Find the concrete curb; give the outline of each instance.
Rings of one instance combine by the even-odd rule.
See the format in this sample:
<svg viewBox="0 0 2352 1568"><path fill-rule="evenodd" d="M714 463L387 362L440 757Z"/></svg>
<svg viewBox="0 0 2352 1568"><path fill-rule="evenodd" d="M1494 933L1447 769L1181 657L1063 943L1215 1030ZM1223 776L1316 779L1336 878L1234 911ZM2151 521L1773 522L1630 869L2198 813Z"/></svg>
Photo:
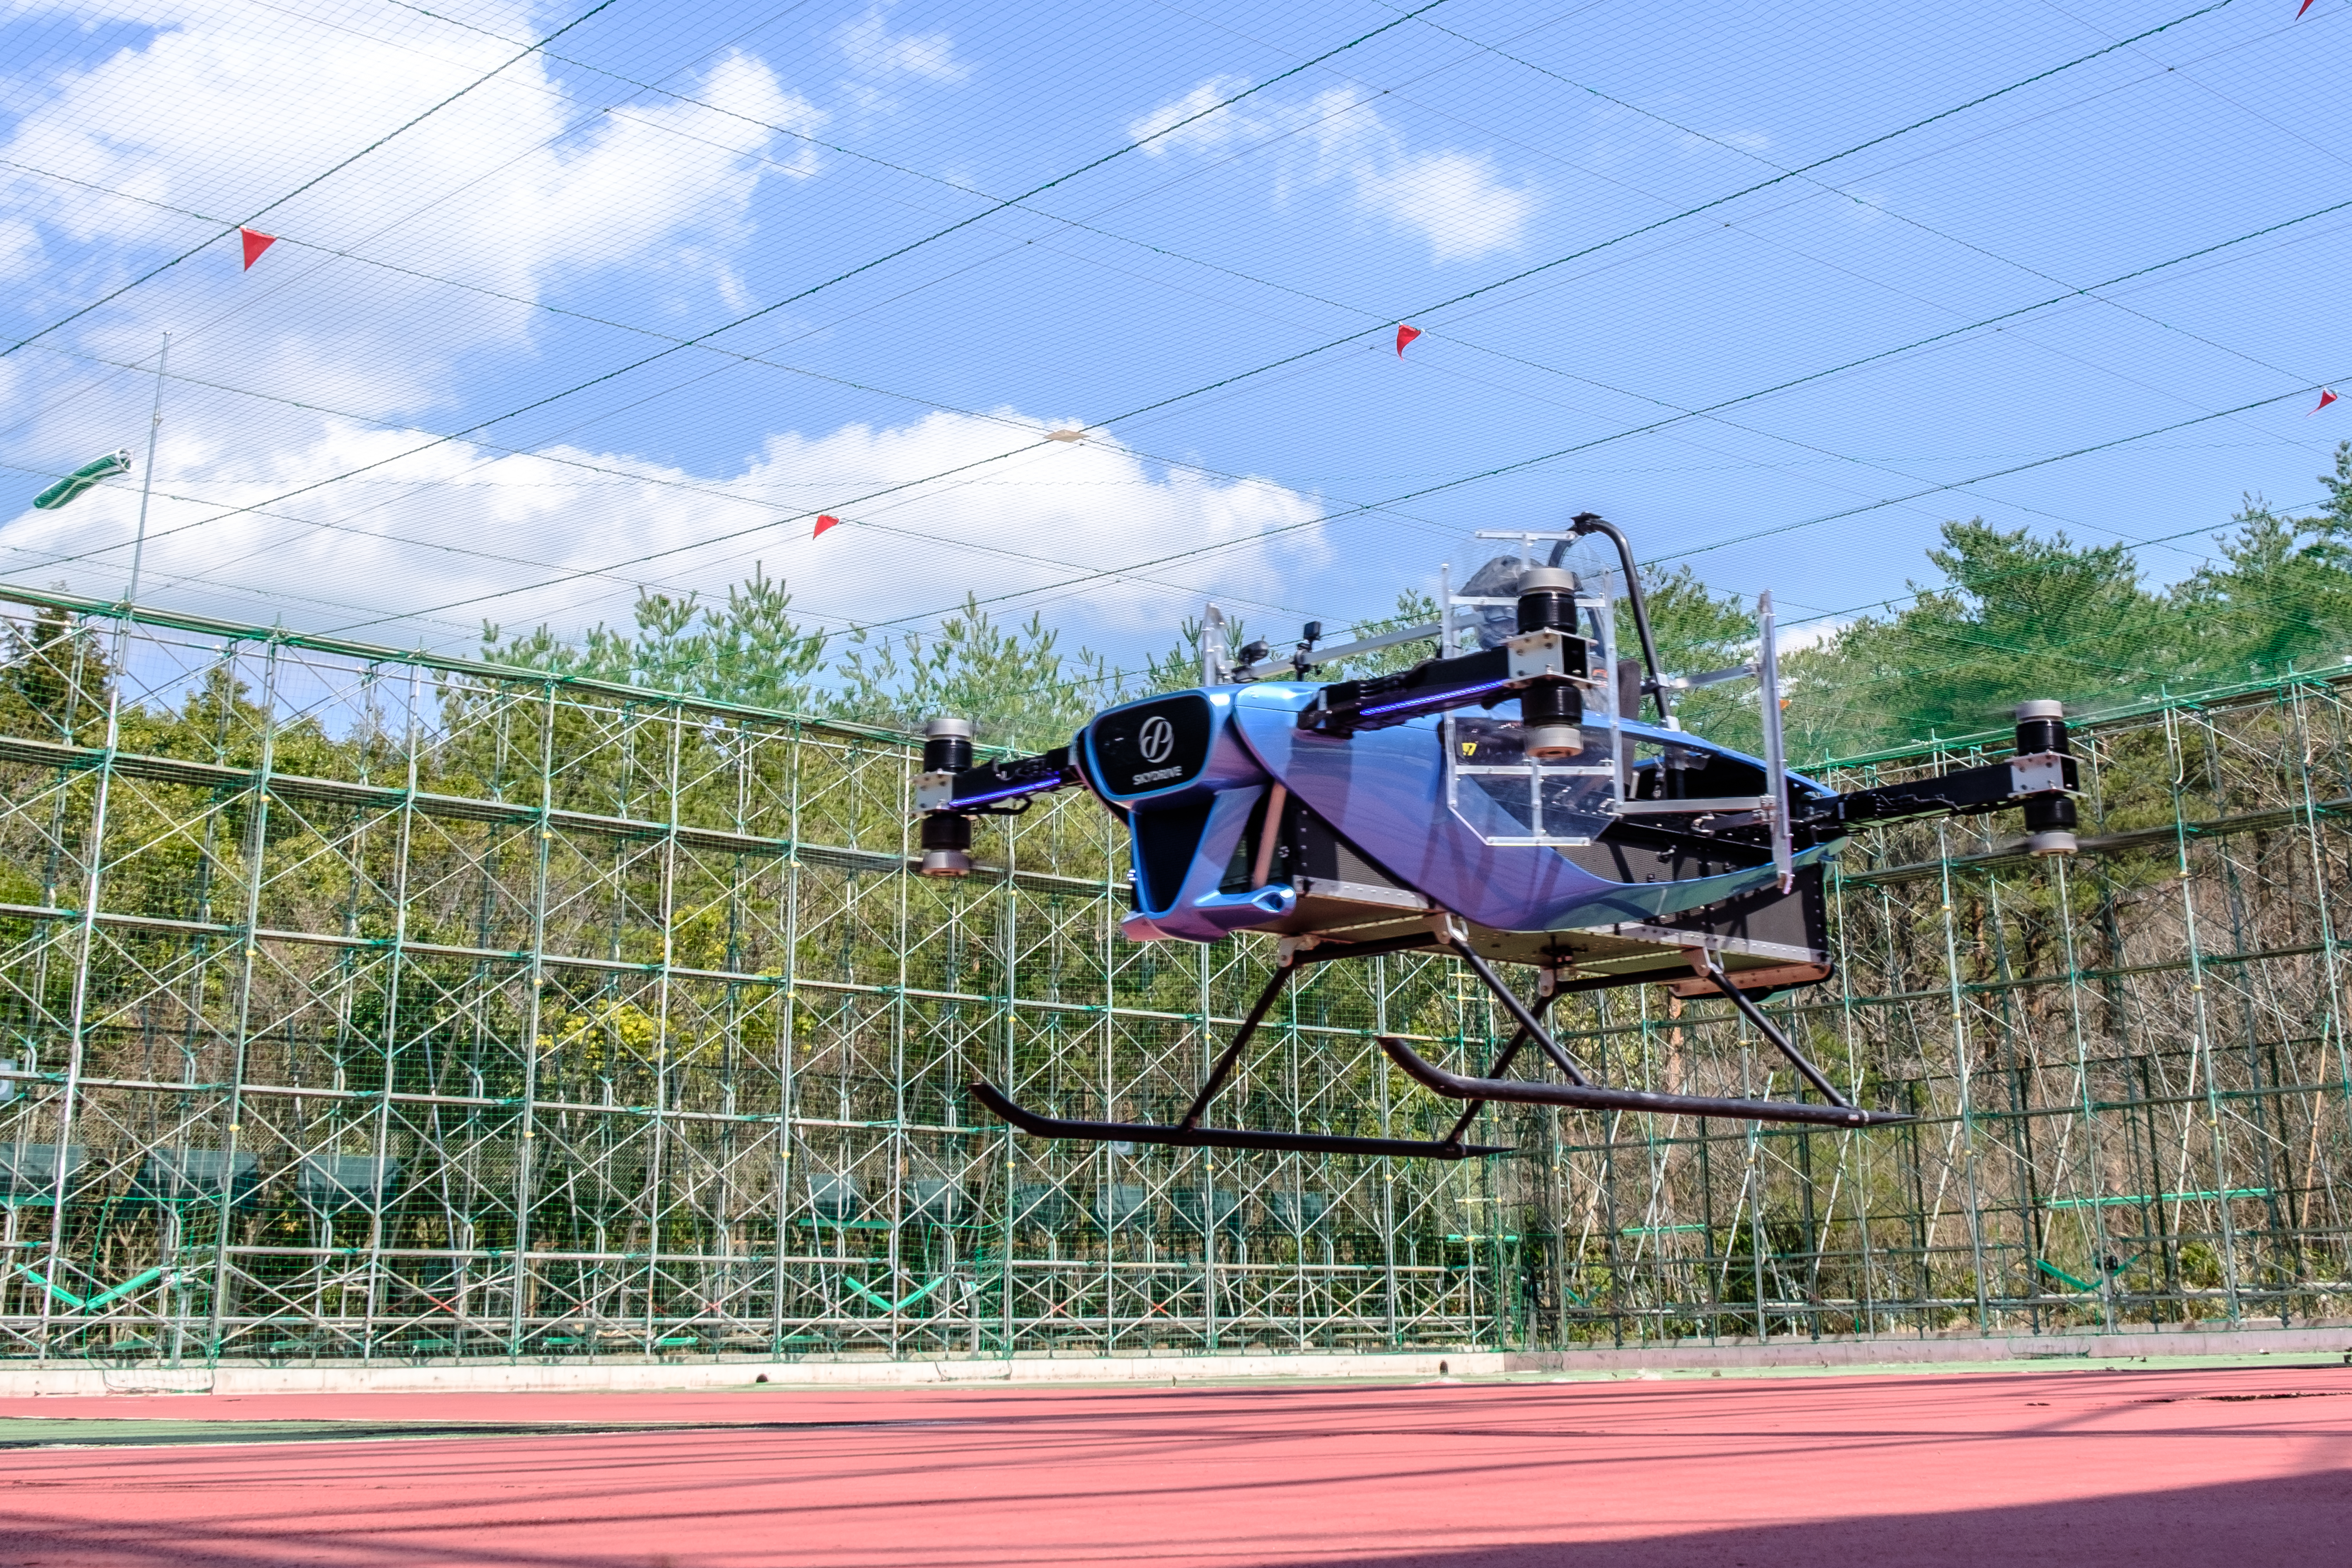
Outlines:
<svg viewBox="0 0 2352 1568"><path fill-rule="evenodd" d="M892 1387L982 1384L1123 1384L1274 1380L1423 1380L1440 1376L1497 1377L1508 1371L1507 1352L1454 1351L1397 1353L1021 1358L922 1361L758 1361L622 1364L605 1363L280 1367L227 1365L183 1369L88 1367L0 1368L0 1398L60 1395L205 1394L238 1395L415 1392L567 1392L739 1388L759 1382L801 1387Z"/></svg>
<svg viewBox="0 0 2352 1568"><path fill-rule="evenodd" d="M2189 1329L2162 1331L1900 1340L1893 1338L1727 1342L1538 1352L1439 1351L1381 1353L1087 1356L1021 1356L1011 1359L718 1361L278 1366L229 1364L183 1369L75 1365L0 1368L0 1398L184 1394L251 1395L293 1394L566 1392L742 1388L761 1381L782 1388L870 1388L977 1385L1048 1386L1367 1380L1392 1382L1551 1374L1602 1377L1681 1371L1990 1369L1990 1365L2209 1358L2352 1361L2352 1324L2295 1329Z"/></svg>
<svg viewBox="0 0 2352 1568"><path fill-rule="evenodd" d="M1948 1365L1965 1367L1973 1363L2268 1356L2333 1360L2352 1356L2352 1326L2284 1329L2188 1329L2161 1331L1958 1338L1739 1342L1508 1353L1507 1370L1514 1373L1610 1373L1638 1369L1828 1368Z"/></svg>

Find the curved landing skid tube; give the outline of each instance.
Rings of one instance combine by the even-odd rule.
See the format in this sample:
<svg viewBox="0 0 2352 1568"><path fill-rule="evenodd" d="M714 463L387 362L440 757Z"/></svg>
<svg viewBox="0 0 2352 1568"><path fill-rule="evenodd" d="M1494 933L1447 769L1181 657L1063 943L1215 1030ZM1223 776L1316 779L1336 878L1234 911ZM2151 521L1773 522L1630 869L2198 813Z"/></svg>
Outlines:
<svg viewBox="0 0 2352 1568"><path fill-rule="evenodd" d="M1826 1103L1681 1095L1608 1088L1593 1083L1541 1026L1541 1016L1559 991L1540 996L1532 1008L1519 1000L1469 942L1466 931L1449 916L1437 918L1432 937L1415 936L1327 952L1297 953L1276 973L1211 1071L1182 1120L1170 1124L1072 1120L1043 1116L1024 1109L991 1083L975 1080L968 1090L986 1109L1021 1131L1044 1139L1154 1143L1161 1145L1458 1160L1511 1152L1506 1148L1461 1142L1484 1103L1494 1101L1799 1123L1847 1128L1886 1125L1915 1120L1906 1113L1870 1110L1852 1105L1702 948L1684 950L1692 968L1732 1002L1751 1025L1785 1056ZM1423 1141L1205 1127L1200 1121L1296 967L1338 958L1433 946L1452 950L1512 1015L1518 1027L1485 1077L1460 1076L1428 1062L1400 1038L1379 1037L1381 1050L1406 1074L1441 1096L1468 1103L1443 1138ZM1520 1050L1532 1041L1568 1082L1555 1083L1501 1078Z"/></svg>
<svg viewBox="0 0 2352 1568"><path fill-rule="evenodd" d="M985 1108L1018 1130L1040 1138L1097 1142L1138 1142L1179 1146L1458 1160L1511 1152L1507 1147L1463 1143L1462 1136L1474 1114L1463 1117L1443 1139L1425 1141L1206 1127L1199 1123L1268 1011L1297 968L1342 956L1363 956L1429 946L1429 938L1419 936L1360 944L1349 949L1292 954L1276 971L1228 1046L1216 1060L1183 1118L1174 1123L1138 1123L1069 1120L1042 1116L1023 1108L984 1079L968 1084L968 1091Z"/></svg>
<svg viewBox="0 0 2352 1568"><path fill-rule="evenodd" d="M1392 1062L1420 1083L1444 1097L1470 1101L1456 1133L1486 1101L1557 1105L1581 1109L1631 1110L1849 1127L1885 1125L1916 1120L1906 1113L1867 1110L1852 1105L1764 1013L1730 980L1713 955L1698 946L1683 950L1694 971L1711 984L1785 1057L1827 1103L1662 1094L1644 1090L1613 1089L1591 1083L1541 1027L1538 1015L1524 1005L1470 944L1465 931L1449 921L1444 932L1445 942L1515 1017L1520 1030L1486 1078L1455 1075L1423 1059L1401 1039L1380 1036L1379 1042ZM1558 1084L1498 1078L1524 1040L1534 1038L1569 1081Z"/></svg>
<svg viewBox="0 0 2352 1568"><path fill-rule="evenodd" d="M972 1096L995 1115L1023 1131L1040 1138L1153 1143L1176 1146L1428 1158L1455 1160L1509 1152L1509 1148L1440 1141L1423 1141L1159 1124L1096 1121L1044 1117L1024 1110L986 1081L975 1081L968 1087Z"/></svg>
<svg viewBox="0 0 2352 1568"><path fill-rule="evenodd" d="M1886 1125L1915 1120L1910 1115L1836 1105L1683 1095L1608 1088L1589 1084L1565 1084L1459 1076L1432 1064L1393 1036L1378 1037L1382 1049L1403 1072L1434 1092L1451 1099L1559 1106L1601 1110L1622 1110L1850 1127Z"/></svg>

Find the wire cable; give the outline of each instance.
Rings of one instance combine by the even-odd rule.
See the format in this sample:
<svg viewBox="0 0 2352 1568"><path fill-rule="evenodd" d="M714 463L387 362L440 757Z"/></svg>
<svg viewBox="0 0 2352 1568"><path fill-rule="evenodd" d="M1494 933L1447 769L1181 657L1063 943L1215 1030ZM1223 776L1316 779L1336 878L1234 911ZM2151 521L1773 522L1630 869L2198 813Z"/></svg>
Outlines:
<svg viewBox="0 0 2352 1568"><path fill-rule="evenodd" d="M1916 340L1690 410L1673 413L1661 419L1612 432L1545 453L1482 469L1378 500L1356 504L1338 511L1260 532L1244 541L1221 541L1123 566L1095 571L1077 577L992 596L982 603L997 603L1030 593L1045 593L1131 572L1149 570L1180 559L1197 558L1303 529L1408 504L1413 500L1535 467L1754 401L1902 354L1928 348L2060 303L2216 254L2352 207L2352 198L2217 242L2162 261L2137 268L2104 281L2058 294ZM576 576L597 575L725 541L741 534L713 536L692 543L633 556L622 562L581 571ZM433 606L421 613L432 615L507 595L541 590L572 579L566 575ZM2091 447L2036 459L2015 468L1997 470L1977 479L1931 486L1915 495L1935 494L2100 448ZM940 475L904 482L840 503L843 510L980 466L974 462ZM2235 410L2201 416L2147 433L2157 435L2228 416ZM947 611L927 611L876 625L903 625ZM1043 442L998 456L1003 459L1033 449ZM2245 406L2249 408L2266 406L2282 399L2273 397ZM1127 416L1117 416L1099 423L1104 427L1121 422ZM1871 510L1911 498L1895 498L1861 510ZM1853 513L1838 511L1815 520L1824 521ZM2300 396L2321 383L2281 396Z"/></svg>
<svg viewBox="0 0 2352 1568"><path fill-rule="evenodd" d="M1594 250L1609 245L1616 244L1635 235L1653 231L1663 225L1675 221L1679 218L1691 216L1720 205L1725 202L1737 199L1738 197L1805 174L1809 171L1819 168L1840 158L1850 156L1866 148L1883 144L1896 136L1905 134L1927 125L1932 124L1947 119L1968 109L2017 90L2033 82L2047 79L2063 70L2069 69L2115 50L2179 26L2187 21L2220 9L2231 3L2231 0L2216 0L2215 4L2210 5L2136 35L2131 38L2110 44L2105 47L2076 58L2046 69L1988 93L1979 95L1960 104L1930 116L1910 122L1906 125L1874 137L1869 140L1802 166L1799 169L1778 174L1770 179L1744 187L1727 195L1718 197L1696 206L1686 208L1677 213L1645 225L1619 236L1572 253L1566 257L1555 258L1536 268L1483 285L1478 289L1466 291L1437 305L1428 308L1432 310L1442 309L1446 305L1455 303L1485 294L1489 293L1512 282L1539 273L1564 264L1579 256L1589 255ZM1178 395L1174 397L1159 400L1137 409L1129 410L1125 414L1114 416L1113 420L1101 422L1106 425L1118 421L1133 419L1144 414L1163 408L1173 403L1187 397L1198 396L1206 392L1232 384L1237 381L1264 374L1267 370L1273 368L1272 365L1259 367L1254 370L1242 373L1237 376L1224 377L1206 387L1195 389L1189 393ZM1262 90L1278 81L1328 59L1363 40L1360 38L1346 45L1319 56L1263 83L1257 84L1246 91L1251 92ZM1005 206L1024 200L1029 196L1074 176L1065 175L1054 181L1034 188L1032 192L1024 193L1023 196L1004 198L998 203L996 207L991 210L1001 210ZM1151 138L1142 138L1131 142L1126 147L1107 155L1084 167L1098 166L1101 163L1142 144ZM1233 95L1216 105L1202 110L1191 119L1197 119L1203 115L1215 112L1220 109L1247 95L1247 92ZM285 500L323 484L334 482L334 479L324 479L315 484L264 502L256 504L265 506L274 505L278 501ZM454 433L450 436L439 437L427 445L434 445L446 440L452 439L477 432L489 424L498 422L493 420L470 427L467 430ZM1501 470L1490 470L1484 474L1469 478L1492 477L1493 473L1528 466L1528 463L1543 461L1561 454L1547 454L1541 458L1528 460L1520 464L1511 465L1507 468ZM338 479L352 477L372 468L383 466L383 462L395 461L399 459L395 457L384 459L378 463L364 466L347 474L335 476ZM499 418L509 418L521 412L526 412L532 407L542 406L548 402L552 401L553 397L539 400L522 409L499 416ZM929 476L929 479L943 479L971 468L977 465L963 465L958 468L935 476ZM1411 12L1398 17L1390 26L1401 25L1404 21L1414 19L1421 16L1422 12L1433 8L1425 6L1420 11ZM878 264L893 256L903 254L908 247L902 247L884 257L866 264L857 270ZM1349 512L1339 515L1354 515L1379 506L1384 503L1369 503L1350 509ZM1334 344L1323 346L1334 346L1338 343L1357 341L1365 335L1361 332L1350 333L1347 338L1334 341ZM1677 417L1691 417L1700 414L1712 412L1714 408L1728 405L1709 405L1707 409L1694 411L1690 414L1678 415ZM716 539L699 542L695 545L681 548L696 548L703 544L719 542L730 536L723 535ZM506 590L507 593L522 592L547 584L536 584L520 588ZM1020 448L1003 455L1009 458L1022 452L1034 449L1034 443L1032 447ZM1164 129L1154 135L1163 135L1178 128L1188 120ZM876 498L869 496L858 498L858 501L835 504L844 506L858 504ZM1282 361L1273 362L1276 364L1287 363L1304 356L1294 355L1286 357ZM1835 374L1843 367L1832 367L1830 372L1817 373L1815 377L1804 379L1817 379L1820 374ZM685 343L677 343L664 351L665 353L674 352L680 347L688 346ZM624 374L628 367L624 367L624 371L610 373L597 380L609 379L612 374ZM554 395L554 396L569 395L571 391L575 391L581 388L574 388ZM235 509L216 515L224 517L236 514ZM404 453L397 456L405 456L416 451L425 450L424 447L410 449L412 453ZM894 490L904 489L910 487L905 485L890 487ZM1643 426L1631 433L1637 433L1655 426ZM1953 329L1954 333L1968 331L1967 327ZM637 564L637 560L634 559L619 564ZM2037 308L2045 302L2037 302L2035 306L2023 307L2028 310ZM636 363L650 363L650 358L662 357L657 355ZM822 288L830 285L822 283L812 287ZM1904 352L1899 349L1886 352L1891 353ZM2105 284L2091 286L2095 288L2110 286ZM1311 354L1321 350L1311 350L1307 353ZM803 293L793 298L804 298L806 290ZM726 328L722 327L713 331L724 331ZM583 386L595 384L592 382L583 384ZM777 306L770 306L767 310L780 308ZM962 221L967 224L974 220L967 219ZM837 276L845 277L852 274L845 273ZM1764 393L1749 395L1751 396L1764 395ZM926 481L911 481L911 483L919 484ZM1781 388L1771 388L1765 391L1778 390ZM1375 35L1368 34L1363 37L1368 37ZM1083 169L1072 173L1082 173ZM779 301L779 305L788 301ZM2086 291L2078 289L2077 293ZM1376 29L1375 32L1386 29ZM699 340L689 340L694 342Z"/></svg>
<svg viewBox="0 0 2352 1568"><path fill-rule="evenodd" d="M592 8L376 140L268 203L236 223L11 345L0 353L3 359L120 298L184 262L227 236L251 224L341 172L488 82L504 71L613 5L619 0L601 0Z"/></svg>

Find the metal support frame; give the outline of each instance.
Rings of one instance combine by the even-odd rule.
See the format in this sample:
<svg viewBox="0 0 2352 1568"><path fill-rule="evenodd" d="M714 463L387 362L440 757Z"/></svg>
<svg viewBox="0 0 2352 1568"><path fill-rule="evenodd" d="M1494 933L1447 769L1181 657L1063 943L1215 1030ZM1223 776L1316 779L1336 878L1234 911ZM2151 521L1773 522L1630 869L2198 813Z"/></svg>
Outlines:
<svg viewBox="0 0 2352 1568"><path fill-rule="evenodd" d="M1769 1016L1728 976L1708 950L1696 947L1685 950L1695 970L1706 978L1769 1043L1773 1045L1831 1106L1844 1110L1853 1109L1813 1063L1806 1058ZM1899 1121L1910 1118L1895 1115L1888 1120Z"/></svg>
<svg viewBox="0 0 2352 1568"><path fill-rule="evenodd" d="M1820 1105L1748 1098L1696 1096L1609 1089L1594 1084L1545 1031L1537 1012L1527 1007L1475 950L1460 928L1448 920L1444 941L1519 1026L1510 1050L1515 1051L1521 1037L1534 1040L1569 1081L1565 1084L1455 1075L1429 1062L1402 1039L1384 1036L1380 1043L1391 1060L1417 1081L1438 1094L1474 1102L1459 1125L1485 1100L1609 1110L1624 1110L1847 1127L1892 1125L1913 1119L1903 1113L1864 1110L1848 1103L1701 949L1691 961L1831 1103Z"/></svg>
<svg viewBox="0 0 2352 1568"><path fill-rule="evenodd" d="M1716 1335L2016 1333L2338 1318L2352 1289L2352 994L2338 912L2352 887L2352 679L2298 677L2113 714L2075 728L2072 788L2081 814L2079 858L2036 861L2001 818L1948 814L1956 773L1990 799L2018 789L2008 734L1807 771L1891 809L1827 881L1832 976L1763 1009L1847 1099L1915 1117L1856 1138L1843 1121L1760 1122L1687 1108L1753 1096L1783 1058L1686 963L1614 974L1569 971L1527 1007L1586 1078L1599 1117L1485 1095L1538 1050L1507 1005L1433 939L1310 949L1223 1078L1214 1105L1276 1133L1346 1126L1410 1144L1468 1138L1473 1101L1508 1155L1472 1160L1030 1139L979 1112L963 1086L983 1076L1020 1104L1129 1105L1174 1125L1269 980L1265 942L1183 950L1123 942L1125 829L1076 791L977 825L968 880L912 877L915 742L876 731L16 588L0 770L0 1359L72 1364L879 1353L1639 1342ZM144 1197L151 1158L233 1150L258 1176L245 1201ZM1410 1084L1380 1036L1428 1062L1497 1063L1454 1100ZM300 1173L315 1159L394 1173L350 1202L322 1204Z"/></svg>
<svg viewBox="0 0 2352 1568"><path fill-rule="evenodd" d="M1168 1124L1064 1119L1043 1116L1022 1108L990 1082L977 1079L968 1086L970 1093L993 1114L1023 1131L1038 1138L1100 1142L1134 1142L1179 1147L1424 1158L1452 1161L1510 1152L1507 1147L1463 1144L1459 1140L1470 1119L1465 1116L1444 1139L1414 1140L1207 1127L1200 1122L1297 966L1369 954L1344 947L1324 952L1304 952L1285 955L1230 1042L1215 1060L1180 1121ZM1399 944L1382 944L1384 951L1403 951ZM1423 944L1418 937L1407 940L1412 947Z"/></svg>

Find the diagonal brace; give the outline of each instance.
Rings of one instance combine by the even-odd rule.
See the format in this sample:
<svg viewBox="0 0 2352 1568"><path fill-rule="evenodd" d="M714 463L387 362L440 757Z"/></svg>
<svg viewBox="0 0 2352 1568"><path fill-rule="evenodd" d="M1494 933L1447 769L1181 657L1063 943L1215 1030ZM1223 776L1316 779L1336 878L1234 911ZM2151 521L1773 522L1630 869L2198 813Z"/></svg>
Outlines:
<svg viewBox="0 0 2352 1568"><path fill-rule="evenodd" d="M1800 1074L1833 1106L1850 1109L1850 1104L1819 1068L1810 1061L1760 1008L1733 984L1714 957L1705 948L1690 947L1684 950L1694 969L1723 994L1753 1026L1790 1060Z"/></svg>
<svg viewBox="0 0 2352 1568"><path fill-rule="evenodd" d="M1528 1027L1521 1026L1497 1057L1486 1076L1490 1079L1499 1079L1531 1037ZM1475 1099L1468 1103L1456 1121L1444 1137L1443 1142L1454 1143L1464 1135L1486 1103ZM1531 1012L1538 1021L1559 994L1555 991L1539 995Z"/></svg>
<svg viewBox="0 0 2352 1568"><path fill-rule="evenodd" d="M1449 920L1444 933L1447 944L1465 962L1481 982L1500 1000L1517 1023L1521 1032L1534 1040L1572 1086L1586 1087L1591 1082L1544 1029L1537 1015L1527 1007L1470 944L1465 933Z"/></svg>
<svg viewBox="0 0 2352 1568"><path fill-rule="evenodd" d="M1177 1125L1184 1129L1195 1129L1265 1016L1294 973L1292 965L1286 962L1279 965L1229 1044L1212 1067L1201 1089Z"/></svg>

